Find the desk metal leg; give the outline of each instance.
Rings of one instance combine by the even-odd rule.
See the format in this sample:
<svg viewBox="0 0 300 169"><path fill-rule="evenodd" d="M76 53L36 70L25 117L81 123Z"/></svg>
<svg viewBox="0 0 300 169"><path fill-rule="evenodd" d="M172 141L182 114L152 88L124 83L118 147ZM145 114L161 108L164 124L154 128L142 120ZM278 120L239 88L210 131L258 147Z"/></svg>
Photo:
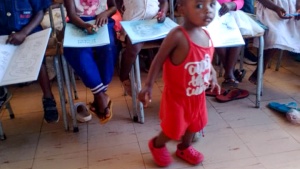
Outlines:
<svg viewBox="0 0 300 169"><path fill-rule="evenodd" d="M246 53L244 53L245 47L244 45L241 50L240 59L240 66L239 64L240 70L243 70L244 54Z"/></svg>
<svg viewBox="0 0 300 169"><path fill-rule="evenodd" d="M73 100L72 93L70 85L71 85L70 82L68 67L67 63L64 57L64 56L61 57L62 61L62 66L64 73L65 78L65 82L67 90L69 102L71 115L72 117L73 128L73 132L78 132L79 130L77 123Z"/></svg>
<svg viewBox="0 0 300 169"><path fill-rule="evenodd" d="M283 54L283 50L281 50L279 55L278 58L276 65L276 66L275 70L278 71L280 67Z"/></svg>
<svg viewBox="0 0 300 169"><path fill-rule="evenodd" d="M54 58L54 63L57 76L57 80L59 93L61 106L62 110L62 115L63 117L65 130L68 131L69 129L68 121L67 118L66 103L64 90L63 86L63 82L62 73L60 68L61 68L59 60L59 58L57 58L61 56L56 56Z"/></svg>
<svg viewBox="0 0 300 169"><path fill-rule="evenodd" d="M259 49L258 64L257 79L257 83L256 100L256 108L260 108L261 97L262 93L263 81L263 66L264 58L263 60L264 55L263 57L264 47L264 38L265 37L261 36L259 38Z"/></svg>
<svg viewBox="0 0 300 169"><path fill-rule="evenodd" d="M0 122L0 140L5 140L6 138L5 134L4 134L1 121Z"/></svg>
<svg viewBox="0 0 300 169"><path fill-rule="evenodd" d="M138 55L135 62L136 79L137 91L137 95L141 90L141 83L140 68L139 61L139 57ZM139 114L139 122L143 124L144 122L144 113L143 104L141 102L137 101L138 102L137 105L138 110ZM136 98L135 100L137 100Z"/></svg>
<svg viewBox="0 0 300 169"><path fill-rule="evenodd" d="M15 117L13 111L11 107L10 102L9 102L7 103L6 104L6 109L8 110L10 117L10 119L14 119Z"/></svg>
<svg viewBox="0 0 300 169"><path fill-rule="evenodd" d="M74 72L74 71L69 65L68 69L69 67L69 72L71 81L74 94L74 99L77 100L78 100L77 88L76 83Z"/></svg>
<svg viewBox="0 0 300 169"><path fill-rule="evenodd" d="M134 72L135 67L133 65L130 73L131 88L132 98L132 102L133 116L133 120L134 122L138 122L137 107L137 93L135 85L136 83L135 74L135 70Z"/></svg>

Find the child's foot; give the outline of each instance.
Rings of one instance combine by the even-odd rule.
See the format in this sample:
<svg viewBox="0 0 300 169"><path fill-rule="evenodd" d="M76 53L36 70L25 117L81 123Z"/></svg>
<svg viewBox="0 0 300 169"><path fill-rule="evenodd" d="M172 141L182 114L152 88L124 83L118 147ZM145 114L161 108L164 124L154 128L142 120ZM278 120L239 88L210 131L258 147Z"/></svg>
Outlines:
<svg viewBox="0 0 300 169"><path fill-rule="evenodd" d="M257 85L257 78L255 74L255 72L249 77L248 81L249 79L249 82L255 85Z"/></svg>
<svg viewBox="0 0 300 169"><path fill-rule="evenodd" d="M131 83L132 82L128 79L129 80L126 80L122 82L124 89L129 96L132 96Z"/></svg>
<svg viewBox="0 0 300 169"><path fill-rule="evenodd" d="M109 98L107 101L107 105L102 112L98 106L95 101L91 103L89 103L89 110L93 112L99 119L101 124L104 124L111 120L112 118L113 113L112 112L112 104L113 104L111 100Z"/></svg>
<svg viewBox="0 0 300 169"><path fill-rule="evenodd" d="M42 99L44 111L44 120L48 123L57 123L59 121L59 117L58 112L56 107L56 103L54 99L52 98L44 98Z"/></svg>
<svg viewBox="0 0 300 169"><path fill-rule="evenodd" d="M150 150L154 159L154 161L158 166L165 167L171 164L172 163L172 159L170 154L167 149L166 146L165 146L161 148L155 148L154 145L154 140L157 138L154 138L150 140L148 144Z"/></svg>
<svg viewBox="0 0 300 169"><path fill-rule="evenodd" d="M200 163L204 160L204 158L203 154L202 154L191 146L190 146L187 148L183 150L178 149L178 145L177 148L176 155L180 158L193 165L196 165Z"/></svg>

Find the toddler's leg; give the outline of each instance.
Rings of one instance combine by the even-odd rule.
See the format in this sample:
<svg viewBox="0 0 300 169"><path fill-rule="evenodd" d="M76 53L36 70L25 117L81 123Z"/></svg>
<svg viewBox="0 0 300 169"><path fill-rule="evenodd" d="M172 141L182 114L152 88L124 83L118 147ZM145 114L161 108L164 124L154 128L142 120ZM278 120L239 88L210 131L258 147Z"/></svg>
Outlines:
<svg viewBox="0 0 300 169"><path fill-rule="evenodd" d="M155 162L158 166L165 167L169 165L172 161L171 156L167 149L165 145L170 139L162 132L158 135L158 136L150 140L148 145L153 157Z"/></svg>
<svg viewBox="0 0 300 169"><path fill-rule="evenodd" d="M178 157L186 161L191 164L196 165L200 163L204 160L204 156L199 152L191 146L192 140L195 133L187 130L185 134L182 139L182 143L178 144L176 154Z"/></svg>

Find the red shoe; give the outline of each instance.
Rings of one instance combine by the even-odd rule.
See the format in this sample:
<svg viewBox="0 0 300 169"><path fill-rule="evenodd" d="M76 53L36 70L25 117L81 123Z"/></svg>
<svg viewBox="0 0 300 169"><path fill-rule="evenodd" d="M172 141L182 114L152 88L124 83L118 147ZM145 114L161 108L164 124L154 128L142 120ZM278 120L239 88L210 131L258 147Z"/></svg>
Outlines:
<svg viewBox="0 0 300 169"><path fill-rule="evenodd" d="M184 160L193 165L196 165L200 163L204 160L204 158L203 154L202 154L191 146L190 146L187 148L183 150L179 150L177 145L177 148L176 155L180 158Z"/></svg>
<svg viewBox="0 0 300 169"><path fill-rule="evenodd" d="M166 146L165 146L161 148L155 148L154 145L154 139L156 138L154 138L150 140L148 144L150 150L154 159L154 161L158 166L165 167L171 164L172 163L172 159L170 154L167 149Z"/></svg>

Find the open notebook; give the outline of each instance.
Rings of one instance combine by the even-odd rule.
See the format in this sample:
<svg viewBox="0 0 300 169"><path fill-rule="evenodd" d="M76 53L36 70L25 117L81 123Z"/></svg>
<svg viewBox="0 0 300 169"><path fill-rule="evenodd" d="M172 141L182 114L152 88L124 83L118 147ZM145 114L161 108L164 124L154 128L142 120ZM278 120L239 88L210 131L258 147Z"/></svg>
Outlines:
<svg viewBox="0 0 300 169"><path fill-rule="evenodd" d="M173 21L169 18L167 17L163 23L158 23L157 19L147 20L127 21L122 21L121 24L124 30L125 30L131 41L134 44L141 42L143 42L160 39L164 38L170 31L172 29L177 26L179 25Z"/></svg>
<svg viewBox="0 0 300 169"><path fill-rule="evenodd" d="M236 46L240 46L245 44L244 40L237 24L234 17L232 16L231 12L229 12L222 16L219 16L218 12L221 7L219 3L216 3L216 13L215 17L211 23L206 27L204 27L209 33L213 43L214 47L225 47Z"/></svg>
<svg viewBox="0 0 300 169"><path fill-rule="evenodd" d="M82 29L70 23L67 23L66 26L65 30L63 46L66 47L92 47L103 46L109 44L110 44L108 29L107 25L103 25L103 26L98 28L98 31L93 34L88 34ZM89 23L94 24L95 22L95 20L94 20L86 22Z"/></svg>
<svg viewBox="0 0 300 169"><path fill-rule="evenodd" d="M51 31L51 29L49 28L39 32L29 35L21 45L16 46L9 44L5 44L8 37L7 35L3 36L0 36L0 86L26 82L36 80L38 76L48 42Z"/></svg>

